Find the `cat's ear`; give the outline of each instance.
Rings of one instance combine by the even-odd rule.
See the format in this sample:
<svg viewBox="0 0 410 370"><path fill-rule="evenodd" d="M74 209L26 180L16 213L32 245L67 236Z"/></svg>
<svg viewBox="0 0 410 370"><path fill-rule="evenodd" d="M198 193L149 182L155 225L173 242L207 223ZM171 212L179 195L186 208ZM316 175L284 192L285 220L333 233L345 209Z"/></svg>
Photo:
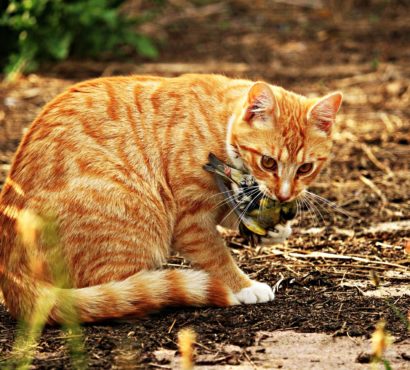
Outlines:
<svg viewBox="0 0 410 370"><path fill-rule="evenodd" d="M320 130L328 134L330 133L333 124L335 120L336 114L341 106L342 100L342 93L336 92L325 96L326 97L321 98L309 109L307 117L309 122L310 121Z"/></svg>
<svg viewBox="0 0 410 370"><path fill-rule="evenodd" d="M243 120L249 123L257 119L265 123L269 123L272 122L274 115L278 117L279 113L276 102L275 97L271 89L268 84L261 82L257 82L249 90L247 99L246 108Z"/></svg>

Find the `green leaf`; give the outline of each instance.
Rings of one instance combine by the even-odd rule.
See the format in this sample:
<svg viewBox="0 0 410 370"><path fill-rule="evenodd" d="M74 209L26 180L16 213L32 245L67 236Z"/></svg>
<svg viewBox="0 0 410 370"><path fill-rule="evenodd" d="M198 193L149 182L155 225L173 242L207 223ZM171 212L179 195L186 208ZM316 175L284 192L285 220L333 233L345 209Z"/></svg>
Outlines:
<svg viewBox="0 0 410 370"><path fill-rule="evenodd" d="M392 368L388 360L384 359L382 361L385 368L385 370L392 370Z"/></svg>
<svg viewBox="0 0 410 370"><path fill-rule="evenodd" d="M158 50L154 44L150 39L146 37L141 35L137 35L137 36L134 40L133 44L136 48L139 54L143 56L148 57L154 59L158 57Z"/></svg>
<svg viewBox="0 0 410 370"><path fill-rule="evenodd" d="M47 41L47 46L49 54L56 59L60 60L64 59L68 56L72 39L72 35L68 33L66 33L62 35L55 35L55 37L50 37Z"/></svg>

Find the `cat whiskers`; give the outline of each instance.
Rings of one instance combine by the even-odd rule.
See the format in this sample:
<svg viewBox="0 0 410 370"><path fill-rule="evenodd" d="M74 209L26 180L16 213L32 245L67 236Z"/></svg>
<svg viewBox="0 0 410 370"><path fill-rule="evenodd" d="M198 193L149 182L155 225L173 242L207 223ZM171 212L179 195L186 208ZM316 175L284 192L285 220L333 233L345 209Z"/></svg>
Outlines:
<svg viewBox="0 0 410 370"><path fill-rule="evenodd" d="M227 194L230 196L225 197L214 206L211 210L212 211L216 210L218 208L223 206L227 204L231 201L235 201L236 194L230 194L232 191L228 190L230 191L223 192L213 195L213 197Z"/></svg>
<svg viewBox="0 0 410 370"><path fill-rule="evenodd" d="M319 218L316 216L319 215L323 223L326 223L325 218L324 218L322 213L316 204L315 200L305 195L304 199L305 199L307 203L315 214L316 221L319 221Z"/></svg>
<svg viewBox="0 0 410 370"><path fill-rule="evenodd" d="M208 199L209 199L222 195L229 193L232 193L232 190L229 190L228 188L228 190L221 192L211 195Z"/></svg>
<svg viewBox="0 0 410 370"><path fill-rule="evenodd" d="M240 227L239 226L240 222L243 221L243 217L244 217L247 211L251 205L253 201L252 199L245 208L239 215L237 220L236 220L234 224L234 228Z"/></svg>
<svg viewBox="0 0 410 370"><path fill-rule="evenodd" d="M299 198L302 204L307 210L308 211L310 216L311 216L316 223L320 222L319 221L319 220L316 213L315 212L307 198L307 197L304 196L304 193L303 196Z"/></svg>
<svg viewBox="0 0 410 370"><path fill-rule="evenodd" d="M232 208L219 223L222 224L224 224L223 223L227 217L231 215L242 203L238 202L235 207ZM250 193L246 194L251 197L258 193L259 192L259 188L255 189L253 189ZM245 209L245 213L247 209L254 200L255 199L251 199L251 200L248 205Z"/></svg>
<svg viewBox="0 0 410 370"><path fill-rule="evenodd" d="M327 199L309 191L305 190L304 195L307 199L308 198L313 202L314 202L324 210L328 210L324 207L330 208L333 211L348 217L354 218L355 216L353 215L349 212L339 206L335 203Z"/></svg>
<svg viewBox="0 0 410 370"><path fill-rule="evenodd" d="M330 211L336 212L345 216L350 217L355 217L347 211L327 199L306 190L302 194L302 196L297 199L298 212L303 213L303 208L305 208L313 218L316 223L320 221L318 216L320 216L322 223L327 223L322 211L325 211L330 214L332 213Z"/></svg>
<svg viewBox="0 0 410 370"><path fill-rule="evenodd" d="M231 201L234 201L234 203L237 196L232 190L228 190L214 195L209 198L213 197L227 194L232 193L231 195L225 198L216 204L212 209L212 211L227 204ZM251 189L251 191L256 190L257 187L258 189L258 186L251 186L247 189Z"/></svg>
<svg viewBox="0 0 410 370"><path fill-rule="evenodd" d="M249 201L248 205L246 207L241 213L238 218L238 219L235 224L235 227L238 227L241 221L243 221L243 218L250 207L259 195L258 192L252 192L252 196L253 194L255 197ZM255 189L258 190L263 194L263 192L259 189ZM261 204L259 204L259 212L260 210ZM258 186L255 187L259 188ZM258 217L259 219L259 214Z"/></svg>

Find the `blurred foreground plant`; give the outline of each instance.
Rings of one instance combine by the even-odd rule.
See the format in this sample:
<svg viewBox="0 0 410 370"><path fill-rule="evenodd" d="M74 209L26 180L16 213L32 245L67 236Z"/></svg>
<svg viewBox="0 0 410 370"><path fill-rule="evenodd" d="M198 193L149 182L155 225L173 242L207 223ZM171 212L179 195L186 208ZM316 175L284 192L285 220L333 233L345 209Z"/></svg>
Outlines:
<svg viewBox="0 0 410 370"><path fill-rule="evenodd" d="M11 79L20 73L34 71L38 66L38 62L42 60L62 60L71 55L95 57L107 52L119 53L123 50L120 46L127 46L136 51L141 55L152 58L157 57L157 50L150 39L140 34L135 32L136 19L127 18L120 13L119 8L124 0L73 0L69 1L57 0L10 0L0 3L0 67Z"/></svg>
<svg viewBox="0 0 410 370"><path fill-rule="evenodd" d="M371 336L372 358L371 368L374 370L378 369L378 365L382 364L385 370L390 370L392 369L389 361L385 357L385 353L387 349L393 342L393 338L388 331L385 330L386 322L385 320L380 320L376 325L375 330ZM401 320L405 327L408 332L410 332L410 311L407 318L398 308L398 307L387 298L383 298L395 315L397 317ZM370 276L373 283L377 288L380 287L380 277L376 271L371 271Z"/></svg>
<svg viewBox="0 0 410 370"><path fill-rule="evenodd" d="M194 347L196 340L196 334L194 330L190 328L183 328L178 333L178 343L179 351L181 355L181 370L192 370L194 367Z"/></svg>
<svg viewBox="0 0 410 370"><path fill-rule="evenodd" d="M377 369L377 363L383 363L386 370L391 370L390 364L388 360L384 358L384 354L386 350L393 342L391 335L385 330L386 323L382 320L376 325L376 329L371 337L372 351L373 358L372 365L372 369Z"/></svg>
<svg viewBox="0 0 410 370"><path fill-rule="evenodd" d="M73 368L82 369L87 367L87 359L84 348L84 343L81 326L78 322L74 304L69 294L64 294L71 286L59 239L56 218L51 216L41 217L29 211L24 210L19 212L16 225L20 240L23 245L28 251L39 249L37 242L41 238L47 258L47 266L50 270L54 287L48 290L46 296L39 298L35 304L30 320L19 322L15 341L9 360L4 364L0 364L2 369L29 369L35 354L40 337L49 317L50 313L58 299L64 299L65 312L63 328L67 342ZM40 266L32 262L31 266L32 270ZM37 271L33 271L35 276Z"/></svg>

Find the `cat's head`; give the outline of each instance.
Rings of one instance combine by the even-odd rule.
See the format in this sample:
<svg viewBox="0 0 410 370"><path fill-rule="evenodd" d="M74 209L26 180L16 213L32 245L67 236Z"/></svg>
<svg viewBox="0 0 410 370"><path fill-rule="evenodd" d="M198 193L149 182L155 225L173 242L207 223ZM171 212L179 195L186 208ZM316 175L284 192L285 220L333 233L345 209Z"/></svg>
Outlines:
<svg viewBox="0 0 410 370"><path fill-rule="evenodd" d="M244 166L249 169L260 184L260 188L274 198L283 202L292 200L302 193L317 176L329 157L332 145L332 128L343 97L339 92L333 93L321 98L309 99L277 87L273 88L264 82L257 82L250 89L244 102L233 115L228 136L228 151L234 164L243 161Z"/></svg>

